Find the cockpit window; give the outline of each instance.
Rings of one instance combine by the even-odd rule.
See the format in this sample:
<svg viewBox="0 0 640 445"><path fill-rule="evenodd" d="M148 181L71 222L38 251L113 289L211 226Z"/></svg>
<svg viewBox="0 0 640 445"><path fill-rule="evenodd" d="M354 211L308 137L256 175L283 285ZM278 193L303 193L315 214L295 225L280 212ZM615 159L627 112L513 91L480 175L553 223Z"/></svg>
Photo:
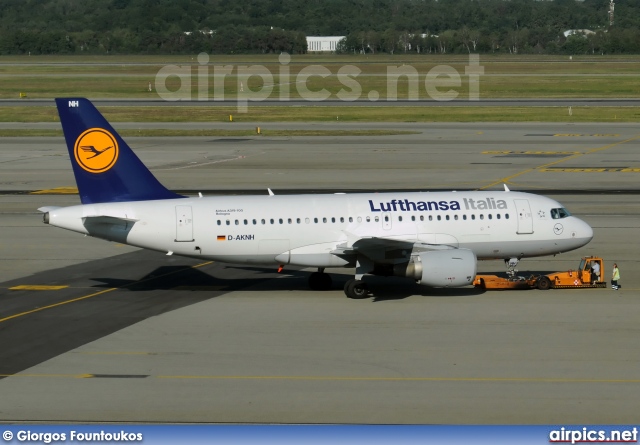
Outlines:
<svg viewBox="0 0 640 445"><path fill-rule="evenodd" d="M562 219L571 216L570 212L567 209L563 208L559 208L555 209L551 209L551 215L552 219Z"/></svg>

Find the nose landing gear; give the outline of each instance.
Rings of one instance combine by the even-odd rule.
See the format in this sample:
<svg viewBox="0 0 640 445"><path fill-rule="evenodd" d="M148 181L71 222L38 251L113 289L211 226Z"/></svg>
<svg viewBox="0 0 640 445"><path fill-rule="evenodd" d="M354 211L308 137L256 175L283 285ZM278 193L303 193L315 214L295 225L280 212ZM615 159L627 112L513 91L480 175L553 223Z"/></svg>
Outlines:
<svg viewBox="0 0 640 445"><path fill-rule="evenodd" d="M519 271L516 268L519 261L519 258L513 257L515 258L506 259L504 260L507 267L507 274L510 278L514 278L516 273Z"/></svg>

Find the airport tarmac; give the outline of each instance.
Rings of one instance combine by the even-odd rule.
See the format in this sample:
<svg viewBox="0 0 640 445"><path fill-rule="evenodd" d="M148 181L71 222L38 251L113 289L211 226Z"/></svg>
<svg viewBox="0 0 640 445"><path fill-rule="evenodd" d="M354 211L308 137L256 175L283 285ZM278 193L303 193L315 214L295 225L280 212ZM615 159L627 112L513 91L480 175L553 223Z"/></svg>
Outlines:
<svg viewBox="0 0 640 445"><path fill-rule="evenodd" d="M179 137L127 138L140 157L168 187L176 190L215 191L272 189L317 190L453 189L502 188L502 182L520 191L587 190L593 189L613 191L638 189L640 129L634 124L540 124L518 123L499 124L483 123L448 124L434 123L332 123L262 124L258 123L232 124L211 123L211 128L275 128L338 130L385 128L413 131L417 134L395 136L313 137ZM75 186L63 137L35 138L3 138L0 147L0 192L19 192ZM114 128L146 128L146 124L116 124ZM173 124L176 128L201 128L201 124ZM597 187L590 185L596 179Z"/></svg>
<svg viewBox="0 0 640 445"><path fill-rule="evenodd" d="M474 289L431 290L400 279L372 278L373 298L349 301L341 288L351 270L334 270L334 290L324 292L309 291L305 283L310 270L240 267L167 256L89 238L44 225L36 208L45 205L68 205L79 202L77 196L56 194L55 188L75 186L62 138L0 138L0 277L0 375L0 421L133 422L526 424L637 423L640 394L637 349L640 281L635 241L640 226L637 177L640 173L639 132L632 124L414 124L420 134L387 137L253 138L128 138L129 143L168 188L212 194L272 189L276 192L405 189L501 189L504 181L512 189L552 195L594 228L594 241L579 250L548 258L522 260L519 273L575 268L582 255L603 255L607 280L614 260L620 265L623 289L481 292ZM480 262L482 272L505 270L501 262ZM45 291L10 287L44 285Z"/></svg>

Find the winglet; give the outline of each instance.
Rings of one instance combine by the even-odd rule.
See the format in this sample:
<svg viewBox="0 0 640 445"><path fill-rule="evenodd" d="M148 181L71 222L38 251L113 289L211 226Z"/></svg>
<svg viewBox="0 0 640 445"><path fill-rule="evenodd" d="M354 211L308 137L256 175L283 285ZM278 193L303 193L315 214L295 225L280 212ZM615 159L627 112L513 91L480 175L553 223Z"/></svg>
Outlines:
<svg viewBox="0 0 640 445"><path fill-rule="evenodd" d="M82 204L168 199L181 198L183 197L168 190L158 181L90 101L84 98L59 98L55 99Z"/></svg>

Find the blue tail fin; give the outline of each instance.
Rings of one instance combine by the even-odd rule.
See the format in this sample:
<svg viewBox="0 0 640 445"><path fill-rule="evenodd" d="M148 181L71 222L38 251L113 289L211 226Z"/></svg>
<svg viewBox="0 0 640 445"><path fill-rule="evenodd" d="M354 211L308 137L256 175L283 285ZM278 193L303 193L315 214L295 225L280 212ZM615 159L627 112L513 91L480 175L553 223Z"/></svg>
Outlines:
<svg viewBox="0 0 640 445"><path fill-rule="evenodd" d="M57 98L56 103L81 199L82 204L182 198L183 197L168 190L157 180L89 100L82 98Z"/></svg>

